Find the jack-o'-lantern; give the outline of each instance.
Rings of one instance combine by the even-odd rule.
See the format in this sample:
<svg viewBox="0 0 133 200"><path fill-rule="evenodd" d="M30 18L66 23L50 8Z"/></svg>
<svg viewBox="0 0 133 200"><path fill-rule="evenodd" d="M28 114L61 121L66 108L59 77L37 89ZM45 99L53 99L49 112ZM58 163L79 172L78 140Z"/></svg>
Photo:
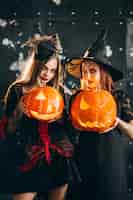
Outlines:
<svg viewBox="0 0 133 200"><path fill-rule="evenodd" d="M59 92L55 89L51 87L47 86L45 87L38 87L34 88L28 92L28 93L23 96L22 96L21 100L23 107L24 112L28 117L33 118L40 120L42 120L48 122L56 120L60 118L64 108L64 103L63 98Z"/></svg>
<svg viewBox="0 0 133 200"><path fill-rule="evenodd" d="M113 126L116 121L117 110L117 106L115 101L113 97L108 91L104 90L97 90L99 91L93 90L81 90L75 97L72 102L70 110L70 112L72 123L75 128L80 130L83 131L102 132Z"/></svg>

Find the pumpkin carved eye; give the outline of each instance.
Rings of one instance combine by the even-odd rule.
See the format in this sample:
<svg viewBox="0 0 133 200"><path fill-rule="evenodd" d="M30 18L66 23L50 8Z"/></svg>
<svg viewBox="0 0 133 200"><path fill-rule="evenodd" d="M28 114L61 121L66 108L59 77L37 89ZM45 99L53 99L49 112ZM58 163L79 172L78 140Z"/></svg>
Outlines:
<svg viewBox="0 0 133 200"><path fill-rule="evenodd" d="M86 110L90 108L90 105L85 101L84 97L81 97L80 106L81 111L82 110Z"/></svg>
<svg viewBox="0 0 133 200"><path fill-rule="evenodd" d="M39 87L35 88L21 98L21 100L24 110L24 112L28 117L49 122L52 120L53 121L60 118L64 108L64 102L63 98L57 90L51 87L47 87L49 86L42 88L43 87Z"/></svg>

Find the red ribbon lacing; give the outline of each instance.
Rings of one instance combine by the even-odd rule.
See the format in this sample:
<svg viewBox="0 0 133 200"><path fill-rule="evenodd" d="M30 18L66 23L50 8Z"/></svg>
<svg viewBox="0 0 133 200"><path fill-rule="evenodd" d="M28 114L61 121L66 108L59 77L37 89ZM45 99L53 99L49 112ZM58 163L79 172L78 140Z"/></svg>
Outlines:
<svg viewBox="0 0 133 200"><path fill-rule="evenodd" d="M0 121L0 139L5 139L6 137L5 131L5 127L7 123L7 119L5 115Z"/></svg>
<svg viewBox="0 0 133 200"><path fill-rule="evenodd" d="M0 139L5 139L6 137L6 131L5 130L8 120L6 116L3 116L0 120ZM16 112L13 112L13 117L16 117Z"/></svg>
<svg viewBox="0 0 133 200"><path fill-rule="evenodd" d="M24 172L31 170L37 163L39 160L45 157L46 160L49 166L51 163L51 156L50 149L51 149L58 152L59 154L63 156L67 156L65 152L64 152L62 148L58 147L56 144L52 144L50 138L49 134L48 133L48 123L44 123L43 121L39 121L38 127L38 131L40 136L41 142L42 140L42 145L34 145L33 144L31 152L32 151L30 158L30 160L24 164L19 167L20 170Z"/></svg>

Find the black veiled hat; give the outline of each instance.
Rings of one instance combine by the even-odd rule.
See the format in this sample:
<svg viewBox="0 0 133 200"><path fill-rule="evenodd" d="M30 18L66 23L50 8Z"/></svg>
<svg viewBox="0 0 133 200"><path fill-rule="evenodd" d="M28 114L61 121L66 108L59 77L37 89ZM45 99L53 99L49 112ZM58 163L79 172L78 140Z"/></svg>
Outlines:
<svg viewBox="0 0 133 200"><path fill-rule="evenodd" d="M40 42L37 47L35 57L36 59L42 62L46 62L51 56L55 54L57 50L54 43L52 41L48 40L49 41Z"/></svg>
<svg viewBox="0 0 133 200"><path fill-rule="evenodd" d="M57 33L56 34L50 35L43 35L43 36L36 34L22 45L22 47L27 46L32 48L35 52L35 59L39 60L40 61L45 63L52 55L57 54L59 55L62 54L62 49L59 37Z"/></svg>

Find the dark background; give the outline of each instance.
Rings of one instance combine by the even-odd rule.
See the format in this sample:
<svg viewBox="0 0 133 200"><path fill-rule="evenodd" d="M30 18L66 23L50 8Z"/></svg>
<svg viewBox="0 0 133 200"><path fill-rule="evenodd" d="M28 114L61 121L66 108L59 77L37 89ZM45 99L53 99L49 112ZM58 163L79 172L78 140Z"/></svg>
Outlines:
<svg viewBox="0 0 133 200"><path fill-rule="evenodd" d="M94 0L92 1L82 0L84 1L68 0L62 0L62 3L58 6L52 2L52 0L47 1L39 0L15 0L9 1L1 1L0 14L1 19L6 21L6 27L0 27L0 41L1 65L0 72L1 74L0 85L2 89L0 97L3 95L4 89L7 84L15 78L16 74L15 70L9 70L10 67L18 58L19 53L23 52L24 56L26 51L25 48L21 48L21 44L36 33L44 34L44 33L48 34L57 32L59 34L62 44L64 52L64 55L68 57L81 55L88 46L89 48L95 40L97 36L104 27L108 27L107 44L111 46L113 53L111 60L113 65L124 72L126 78L128 66L126 64L126 43L127 21L128 18L132 19L133 15L132 10L132 5L131 1L124 1L120 0L106 1L105 0L99 1ZM4 39L8 39L9 43L6 45L2 45ZM132 76L131 72L128 76ZM131 96L133 94L130 92Z"/></svg>
<svg viewBox="0 0 133 200"><path fill-rule="evenodd" d="M15 79L18 69L12 69L11 67L15 61L16 63L21 52L25 56L26 49L20 46L30 37L37 33L43 34L58 33L60 37L63 48L64 56L69 57L82 55L85 49L89 47L103 28L108 26L109 30L107 38L107 44L110 45L113 53L110 59L114 66L124 72L124 79L117 84L117 87L126 90L131 98L133 98L133 67L127 65L127 48L126 41L128 36L127 31L128 18L133 22L133 4L132 0L113 0L109 1L105 0L97 1L99 0L62 0L61 4L57 5L51 0L1 0L0 3L0 19L7 24L5 25L0 25L0 95L1 99L9 83ZM133 192L133 161L129 159L128 173L129 199L132 198ZM128 144L129 154L133 151L133 146L132 141L126 138L124 142ZM72 77L68 77L68 81L67 83L70 88L76 86L72 82Z"/></svg>

